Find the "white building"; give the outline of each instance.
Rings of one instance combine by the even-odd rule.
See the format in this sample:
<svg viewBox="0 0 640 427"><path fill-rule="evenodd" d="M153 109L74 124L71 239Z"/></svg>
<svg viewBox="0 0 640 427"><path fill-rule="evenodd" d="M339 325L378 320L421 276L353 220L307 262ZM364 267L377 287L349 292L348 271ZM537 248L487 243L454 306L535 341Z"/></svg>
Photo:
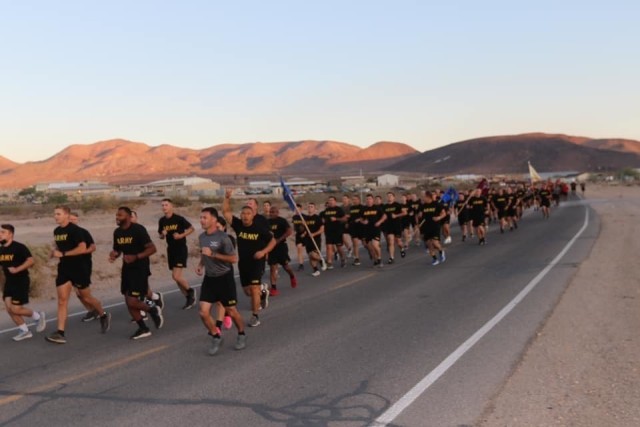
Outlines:
<svg viewBox="0 0 640 427"><path fill-rule="evenodd" d="M390 174L385 174L377 177L377 186L382 187L391 187L398 186L399 184L399 176Z"/></svg>

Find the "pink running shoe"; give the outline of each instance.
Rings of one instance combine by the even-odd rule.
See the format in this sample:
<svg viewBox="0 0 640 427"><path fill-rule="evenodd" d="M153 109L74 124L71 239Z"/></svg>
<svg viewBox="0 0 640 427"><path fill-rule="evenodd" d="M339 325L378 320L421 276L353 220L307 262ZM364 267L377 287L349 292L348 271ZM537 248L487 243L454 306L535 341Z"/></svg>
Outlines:
<svg viewBox="0 0 640 427"><path fill-rule="evenodd" d="M231 329L232 325L232 320L230 316L225 316L223 322L223 328L227 330Z"/></svg>

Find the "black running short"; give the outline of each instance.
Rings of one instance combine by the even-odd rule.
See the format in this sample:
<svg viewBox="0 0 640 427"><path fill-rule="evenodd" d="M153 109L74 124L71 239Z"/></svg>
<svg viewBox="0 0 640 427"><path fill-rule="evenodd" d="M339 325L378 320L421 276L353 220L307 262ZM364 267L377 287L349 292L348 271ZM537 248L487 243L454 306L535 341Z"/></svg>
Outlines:
<svg viewBox="0 0 640 427"><path fill-rule="evenodd" d="M542 199L541 202L541 206L546 207L550 207L550 200L548 199Z"/></svg>
<svg viewBox="0 0 640 427"><path fill-rule="evenodd" d="M472 226L475 227L479 227L484 225L485 220L485 216L483 215L481 216L472 216L471 218Z"/></svg>
<svg viewBox="0 0 640 427"><path fill-rule="evenodd" d="M287 246L285 243L284 245L280 244L275 247L269 254L268 259L268 263L270 266L275 265L286 265L289 263L290 259Z"/></svg>
<svg viewBox="0 0 640 427"><path fill-rule="evenodd" d="M304 243L307 254L309 254L313 252L318 252L318 251L321 247L322 239L321 241L321 236L317 236L312 239L313 238L307 237L305 238ZM314 246L314 242L315 240L315 244Z"/></svg>
<svg viewBox="0 0 640 427"><path fill-rule="evenodd" d="M328 245L335 245L339 246L343 245L343 234L341 230L337 230L339 231L335 231L325 232L325 243Z"/></svg>
<svg viewBox="0 0 640 427"><path fill-rule="evenodd" d="M174 268L187 268L188 250L187 245L180 245L178 246L167 246L167 254L168 266L171 271Z"/></svg>
<svg viewBox="0 0 640 427"><path fill-rule="evenodd" d="M252 286L257 286L261 284L262 277L264 272L264 260L252 260L248 261L244 260L246 261L241 261L238 265L239 274L240 278L240 282L243 287Z"/></svg>
<svg viewBox="0 0 640 427"><path fill-rule="evenodd" d="M84 289L90 286L91 282L90 277L90 272L89 272L86 264L78 263L71 265L59 263L57 268L56 287L61 286L71 281L72 286L79 289Z"/></svg>
<svg viewBox="0 0 640 427"><path fill-rule="evenodd" d="M121 275L121 293L126 296L130 296L139 298L143 298L148 293L149 285L148 280L149 274L146 268L129 268L123 267Z"/></svg>
<svg viewBox="0 0 640 427"><path fill-rule="evenodd" d="M203 280L200 295L200 301L205 302L214 303L220 302L225 307L232 307L237 305L237 294L233 271L232 269L229 272L221 276L214 277L212 276L205 276Z"/></svg>
<svg viewBox="0 0 640 427"><path fill-rule="evenodd" d="M353 223L349 224L348 232L352 239L362 239L363 237L363 225L359 223Z"/></svg>
<svg viewBox="0 0 640 427"><path fill-rule="evenodd" d="M3 292L3 301L7 298L11 298L11 303L14 305L25 305L29 303L29 289L30 283L28 275L27 277L18 278L14 278L6 281Z"/></svg>
<svg viewBox="0 0 640 427"><path fill-rule="evenodd" d="M402 222L396 219L392 220L394 221L388 222L390 221L386 221L383 223L384 233L387 234L392 234L395 236L401 236L402 234L403 227L402 226Z"/></svg>
<svg viewBox="0 0 640 427"><path fill-rule="evenodd" d="M441 225L448 224L450 224L451 217L450 214L447 214L440 222Z"/></svg>
<svg viewBox="0 0 640 427"><path fill-rule="evenodd" d="M368 242L375 240L380 241L381 237L381 233L379 228L370 226L365 228L364 233L364 239L367 243Z"/></svg>
<svg viewBox="0 0 640 427"><path fill-rule="evenodd" d="M296 233L295 236L295 245L303 245L304 243L304 239L300 234Z"/></svg>
<svg viewBox="0 0 640 427"><path fill-rule="evenodd" d="M441 226L439 222L432 221L429 223L425 223L421 228L421 233L425 242L431 240L435 240L439 241L441 232L440 233Z"/></svg>

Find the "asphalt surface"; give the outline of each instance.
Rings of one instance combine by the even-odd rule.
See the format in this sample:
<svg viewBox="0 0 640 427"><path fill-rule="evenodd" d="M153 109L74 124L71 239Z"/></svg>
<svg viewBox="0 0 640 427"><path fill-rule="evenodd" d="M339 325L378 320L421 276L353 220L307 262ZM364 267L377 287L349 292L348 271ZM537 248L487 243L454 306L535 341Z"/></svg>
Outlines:
<svg viewBox="0 0 640 427"><path fill-rule="evenodd" d="M165 297L165 327L143 341L128 340L135 328L122 305L112 307L112 330L100 335L98 322L82 324L77 316L68 321L66 346L44 342L43 335L15 344L6 318L0 325L0 426L40 425L61 426L83 425L118 426L136 425L297 426L457 426L473 425L518 361L526 347L553 308L581 261L587 256L600 229L596 214L578 201L553 210L551 219L545 220L536 212L528 212L517 231L499 234L496 226L491 227L486 247L477 246L477 239L461 244L458 227L454 225L454 243L447 248L448 261L433 268L423 249L412 246L406 258L374 270L365 258L361 267L337 268L313 279L306 268L297 289L290 289L281 272L281 293L261 315L262 326L247 329L248 345L244 351L234 351L235 330L225 332L222 350L215 356L208 356L209 339L195 309L181 311L183 298L174 292ZM534 287L509 313L443 370L442 363L535 280ZM389 412L419 381L438 370L437 378L389 419ZM584 227L581 234L543 278L538 276ZM248 300L239 293L243 315L248 320ZM54 322L48 323L46 334L53 330Z"/></svg>

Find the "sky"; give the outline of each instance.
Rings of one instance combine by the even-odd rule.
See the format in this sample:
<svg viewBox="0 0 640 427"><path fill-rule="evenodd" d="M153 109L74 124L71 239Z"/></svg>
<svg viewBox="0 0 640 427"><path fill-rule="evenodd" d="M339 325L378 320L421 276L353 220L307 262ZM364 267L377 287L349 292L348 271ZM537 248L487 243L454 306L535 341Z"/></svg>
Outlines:
<svg viewBox="0 0 640 427"><path fill-rule="evenodd" d="M534 132L562 133L581 136L640 139L640 1L500 1L322 0L155 1L0 0L0 155L18 162L44 160L70 145L122 138L153 145L168 144L196 149L224 143L292 141L309 139L341 141L364 147L379 141L402 141L421 151L476 137Z"/></svg>

